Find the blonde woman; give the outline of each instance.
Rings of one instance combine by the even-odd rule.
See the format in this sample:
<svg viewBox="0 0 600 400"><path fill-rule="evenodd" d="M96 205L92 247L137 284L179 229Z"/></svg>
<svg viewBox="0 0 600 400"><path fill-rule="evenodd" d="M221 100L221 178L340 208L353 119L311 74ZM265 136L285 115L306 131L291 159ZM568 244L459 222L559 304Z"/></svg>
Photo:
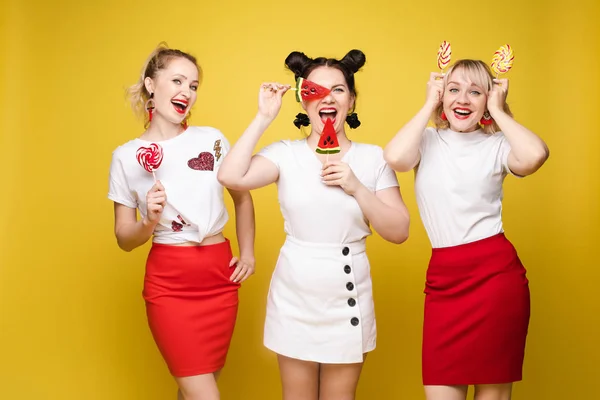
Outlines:
<svg viewBox="0 0 600 400"><path fill-rule="evenodd" d="M402 128L385 148L384 157L391 167L400 173L415 169L415 190L420 214L433 248L427 273L422 357L423 381L428 400L465 400L469 384L474 386L476 400L510 400L512 383L522 379L522 369L530 309L528 278L515 249L504 234L501 216L504 178L509 174L522 177L536 172L548 158L548 148L539 137L513 119L506 101L509 81L494 79L485 62L474 60L461 60L454 64L445 75L432 73L429 82L426 102L419 112ZM431 117L436 127L426 127Z"/></svg>
<svg viewBox="0 0 600 400"><path fill-rule="evenodd" d="M216 380L225 362L237 315L239 286L254 272L254 212L252 199L248 191L229 191L235 204L237 234L241 255L239 260L233 256L229 241L223 235L222 231L229 218L223 199L224 189L217 180L217 171L230 146L220 130L211 127L187 126L187 120L196 100L202 73L194 57L184 52L161 45L151 54L143 68L139 82L128 90L134 110L143 113L146 130L138 137L120 146L114 151L110 171L109 198L114 201L115 233L119 247L128 252L153 239L147 261L143 293L146 304L148 323L156 343L179 387L178 398L188 400L212 400L220 398Z"/></svg>

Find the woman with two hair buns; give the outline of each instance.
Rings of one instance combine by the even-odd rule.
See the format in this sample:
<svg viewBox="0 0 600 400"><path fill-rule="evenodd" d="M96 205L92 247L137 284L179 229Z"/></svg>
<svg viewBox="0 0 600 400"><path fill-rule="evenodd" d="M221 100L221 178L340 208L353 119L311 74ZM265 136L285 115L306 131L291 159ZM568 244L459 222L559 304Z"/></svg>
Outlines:
<svg viewBox="0 0 600 400"><path fill-rule="evenodd" d="M258 113L222 163L218 178L224 186L237 190L250 190L276 183L287 236L272 277L268 298L264 335L264 345L277 354L282 382L284 400L353 399L366 354L376 347L376 326L369 261L365 252L365 239L372 233L370 226L387 241L400 244L408 238L409 215L401 196L396 176L383 159L383 150L377 146L349 141L345 125L348 115L353 126L357 126L358 118L354 115L356 92L354 74L365 64L365 56L360 50L353 50L340 60L322 57L312 59L299 52L292 52L284 62L297 78L303 78L327 89L325 97L301 102L308 117L298 117L295 123L299 126L310 122L310 134L303 140L282 140L265 147L253 156L253 152L261 136L277 116L284 96L291 86L277 83L262 83L259 92ZM315 150L328 118L333 124L341 150L338 154L317 154Z"/></svg>
<svg viewBox="0 0 600 400"><path fill-rule="evenodd" d="M142 115L146 129L141 135L118 147L113 153L110 172L108 197L114 202L115 233L119 247L128 252L152 241L146 264L143 292L149 327L169 370L179 386L178 400L215 400L220 397L216 381L225 363L236 320L238 308L238 291L241 283L254 273L254 207L249 191L228 190L235 204L236 228L241 258L233 257L229 240L222 233L229 218L224 201L224 189L217 179L217 172L229 146L227 139L218 129L206 126L187 126L190 111L195 104L202 71L193 55L161 45L147 59L138 82L128 92L134 109ZM147 169L138 163L142 154L153 150L159 162Z"/></svg>
<svg viewBox="0 0 600 400"><path fill-rule="evenodd" d="M526 272L514 247L504 234L502 219L503 182L507 174L522 177L535 173L549 157L548 148L542 139L515 120L506 102L508 79L494 79L488 66L480 60L459 60L444 74L432 73L429 80L426 101L420 110L396 135L386 147L385 156L391 167L400 172L415 171L415 190L419 211L433 248L426 276L422 363L423 382L428 400L466 400L469 385L474 385L474 400L510 400L513 382L521 380L525 347L530 311L530 295ZM434 127L426 127L431 119Z"/></svg>

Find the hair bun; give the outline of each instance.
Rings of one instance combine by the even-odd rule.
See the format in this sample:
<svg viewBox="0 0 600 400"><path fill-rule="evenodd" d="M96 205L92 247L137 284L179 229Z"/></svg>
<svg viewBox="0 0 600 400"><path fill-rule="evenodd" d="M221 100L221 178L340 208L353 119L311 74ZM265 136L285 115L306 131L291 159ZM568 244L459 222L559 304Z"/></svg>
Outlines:
<svg viewBox="0 0 600 400"><path fill-rule="evenodd" d="M301 52L293 51L286 57L285 64L289 70L290 70L294 73L296 78L301 77L303 74L306 68L310 65L313 60Z"/></svg>
<svg viewBox="0 0 600 400"><path fill-rule="evenodd" d="M359 71L364 65L366 61L366 56L361 50L353 49L346 54L340 62L342 64L348 68L353 74Z"/></svg>
<svg viewBox="0 0 600 400"><path fill-rule="evenodd" d="M309 126L310 122L309 116L303 113L298 113L295 118L293 122L295 126L299 129L303 126Z"/></svg>

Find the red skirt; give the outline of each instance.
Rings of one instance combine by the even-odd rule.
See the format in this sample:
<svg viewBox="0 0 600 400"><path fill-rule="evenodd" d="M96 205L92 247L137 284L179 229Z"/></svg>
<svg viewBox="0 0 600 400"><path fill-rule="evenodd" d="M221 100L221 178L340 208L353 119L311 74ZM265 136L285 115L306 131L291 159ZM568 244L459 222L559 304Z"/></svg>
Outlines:
<svg viewBox="0 0 600 400"><path fill-rule="evenodd" d="M180 377L211 373L221 369L225 363L235 324L238 307L238 289L241 284L230 282L230 276L234 270L228 266L233 256L229 241L205 246L174 246L159 244L153 244L147 260L143 294L145 300L149 326L155 341L172 375Z"/></svg>
<svg viewBox="0 0 600 400"><path fill-rule="evenodd" d="M522 369L530 312L530 296L526 271L518 257L516 250L502 233L482 240L454 247L433 249L427 273L423 337L422 370L424 385L447 385L500 384L522 380Z"/></svg>

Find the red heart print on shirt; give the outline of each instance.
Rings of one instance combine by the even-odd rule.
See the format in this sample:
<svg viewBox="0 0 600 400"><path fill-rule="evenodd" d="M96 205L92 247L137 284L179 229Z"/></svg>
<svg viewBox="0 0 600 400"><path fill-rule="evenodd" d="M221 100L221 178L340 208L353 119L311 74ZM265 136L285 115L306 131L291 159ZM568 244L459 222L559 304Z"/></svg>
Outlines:
<svg viewBox="0 0 600 400"><path fill-rule="evenodd" d="M197 158L193 158L188 161L188 165L191 169L203 171L214 171L214 157L211 153L207 152L201 152Z"/></svg>
<svg viewBox="0 0 600 400"><path fill-rule="evenodd" d="M181 223L174 221L172 221L172 230L175 232L181 232L183 228L183 226L190 226L190 224L186 223L181 216L182 215L177 215L177 217Z"/></svg>

